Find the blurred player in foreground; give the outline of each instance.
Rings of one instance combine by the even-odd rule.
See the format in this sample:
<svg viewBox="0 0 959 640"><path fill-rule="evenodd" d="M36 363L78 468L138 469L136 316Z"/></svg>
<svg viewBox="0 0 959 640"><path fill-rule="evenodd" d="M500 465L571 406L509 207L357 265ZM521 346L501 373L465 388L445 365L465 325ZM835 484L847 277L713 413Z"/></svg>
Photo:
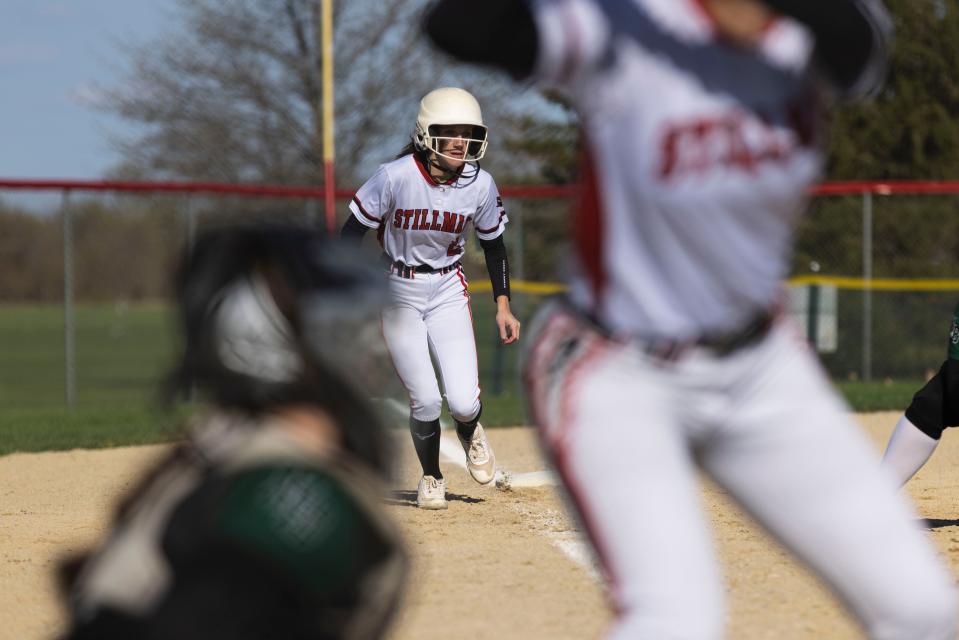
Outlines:
<svg viewBox="0 0 959 640"><path fill-rule="evenodd" d="M954 310L949 336L947 355L939 370L914 396L911 403L899 420L890 438L882 461L883 465L893 476L900 486L906 484L932 455L939 443L945 428L959 426L959 303Z"/></svg>
<svg viewBox="0 0 959 640"><path fill-rule="evenodd" d="M324 240L310 230L292 228L218 230L201 237L179 272L177 291L185 348L170 383L175 395L196 391L209 405L189 425L188 439L148 473L120 507L105 542L90 554L63 567L71 617L67 639L261 639L376 638L382 635L396 606L407 563L396 530L383 514L380 482L390 458L377 416L362 400L349 373L368 365L370 335L377 336L380 304L385 292L381 274L351 248Z"/></svg>
<svg viewBox="0 0 959 640"><path fill-rule="evenodd" d="M520 323L511 313L509 269L503 236L508 219L492 175L479 167L487 146L487 131L478 102L467 90L446 86L429 92L421 101L410 144L391 162L385 164L358 190L350 205L352 215L343 227L342 236L359 242L369 229L377 229L390 284L391 300L383 315L383 333L396 370L409 395L411 437L423 471L417 491L417 506L427 509L447 509L445 479L439 466L441 409L444 394L473 479L482 485L494 481L495 457L479 420L482 410L475 339L467 284L460 261L471 226L483 247L497 310L495 318L502 342L509 345L520 338ZM431 356L435 358L444 389L442 396Z"/></svg>
<svg viewBox="0 0 959 640"><path fill-rule="evenodd" d="M910 640L955 638L956 596L952 579L877 462L875 454L797 332L779 313L782 281L788 272L795 224L823 164L822 107L826 89L856 95L876 88L883 76L889 20L879 0L490 0L478 3L441 0L427 17L427 32L440 47L460 57L557 84L568 91L582 118L585 154L569 294L537 317L524 370L532 413L608 575L617 616L610 638L721 638L724 630L723 586L699 498L698 466L836 592L872 638Z"/></svg>

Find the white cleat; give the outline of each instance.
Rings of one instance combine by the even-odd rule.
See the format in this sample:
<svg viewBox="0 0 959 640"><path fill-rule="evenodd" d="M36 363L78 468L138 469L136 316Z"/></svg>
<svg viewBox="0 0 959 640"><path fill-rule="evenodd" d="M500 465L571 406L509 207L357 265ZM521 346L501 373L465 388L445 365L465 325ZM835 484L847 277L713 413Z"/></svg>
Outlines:
<svg viewBox="0 0 959 640"><path fill-rule="evenodd" d="M478 422L471 439L465 439L457 435L466 455L468 471L474 480L481 484L486 485L492 482L495 476L495 458L487 439L483 427Z"/></svg>
<svg viewBox="0 0 959 640"><path fill-rule="evenodd" d="M423 476L419 482L417 497L417 505L419 508L435 510L447 509L448 505L445 495L445 479L437 479L432 476Z"/></svg>

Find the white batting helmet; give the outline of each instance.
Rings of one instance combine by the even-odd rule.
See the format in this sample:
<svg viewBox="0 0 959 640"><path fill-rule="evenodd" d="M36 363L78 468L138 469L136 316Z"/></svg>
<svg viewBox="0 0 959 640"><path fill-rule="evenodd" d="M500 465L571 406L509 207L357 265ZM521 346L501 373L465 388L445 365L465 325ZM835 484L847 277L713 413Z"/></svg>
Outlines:
<svg viewBox="0 0 959 640"><path fill-rule="evenodd" d="M417 149L429 151L454 160L463 160L440 153L438 141L448 138L436 137L430 127L438 125L473 125L473 136L469 138L465 157L466 161L477 161L484 156L487 145L487 128L483 122L480 106L472 94L462 89L449 87L432 90L421 101L414 132L413 141Z"/></svg>

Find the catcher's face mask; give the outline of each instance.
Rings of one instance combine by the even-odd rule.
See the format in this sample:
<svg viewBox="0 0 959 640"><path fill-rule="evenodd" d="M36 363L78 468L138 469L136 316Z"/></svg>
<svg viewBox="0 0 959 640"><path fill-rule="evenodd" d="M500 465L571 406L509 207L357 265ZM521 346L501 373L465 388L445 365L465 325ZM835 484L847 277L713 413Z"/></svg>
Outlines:
<svg viewBox="0 0 959 640"><path fill-rule="evenodd" d="M387 299L386 282L380 271L347 247L328 242L316 248L322 255L306 256L299 268L291 272L282 265L271 265L268 271L258 270L238 280L225 290L215 313L217 350L224 366L235 372L270 382L291 382L303 371L305 354L353 383L369 387L368 375L390 369L385 345L380 328L380 313Z"/></svg>
<svg viewBox="0 0 959 640"><path fill-rule="evenodd" d="M280 385L296 381L311 360L362 389L374 388L384 371L392 372L380 327L380 312L387 299L387 283L376 259L352 246L346 246L304 229L247 230L218 231L202 239L180 284L181 307L187 336L185 367L200 384L217 385L217 369L239 375L255 384Z"/></svg>
<svg viewBox="0 0 959 640"><path fill-rule="evenodd" d="M255 273L239 279L223 291L219 299L213 302L216 343L216 351L223 366L233 372L275 383L293 381L303 370L304 362L296 347L296 336L289 318L281 312L262 273Z"/></svg>

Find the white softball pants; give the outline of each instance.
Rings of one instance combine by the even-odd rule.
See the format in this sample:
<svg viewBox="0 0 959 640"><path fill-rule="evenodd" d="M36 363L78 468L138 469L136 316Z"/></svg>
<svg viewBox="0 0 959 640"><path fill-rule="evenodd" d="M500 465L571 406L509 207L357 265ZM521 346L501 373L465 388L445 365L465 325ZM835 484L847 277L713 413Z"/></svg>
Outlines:
<svg viewBox="0 0 959 640"><path fill-rule="evenodd" d="M440 416L443 399L430 355L435 359L451 415L457 420L467 422L476 417L480 408L477 355L466 280L459 268L446 274L415 274L413 280L390 274L391 303L382 315L383 333L396 370L409 395L411 415L419 421L432 421Z"/></svg>
<svg viewBox="0 0 959 640"><path fill-rule="evenodd" d="M881 473L878 454L857 428L812 355L788 324L780 320L763 340L722 359L699 349L672 363L653 360L636 347L607 340L564 311L553 313L535 337L525 370L531 408L579 515L607 572L618 617L608 636L617 639L717 639L724 635L723 587L700 500L697 466L725 489L753 518L824 580L861 622L870 638L882 640L943 640L955 638L957 597L952 578L889 477Z"/></svg>

